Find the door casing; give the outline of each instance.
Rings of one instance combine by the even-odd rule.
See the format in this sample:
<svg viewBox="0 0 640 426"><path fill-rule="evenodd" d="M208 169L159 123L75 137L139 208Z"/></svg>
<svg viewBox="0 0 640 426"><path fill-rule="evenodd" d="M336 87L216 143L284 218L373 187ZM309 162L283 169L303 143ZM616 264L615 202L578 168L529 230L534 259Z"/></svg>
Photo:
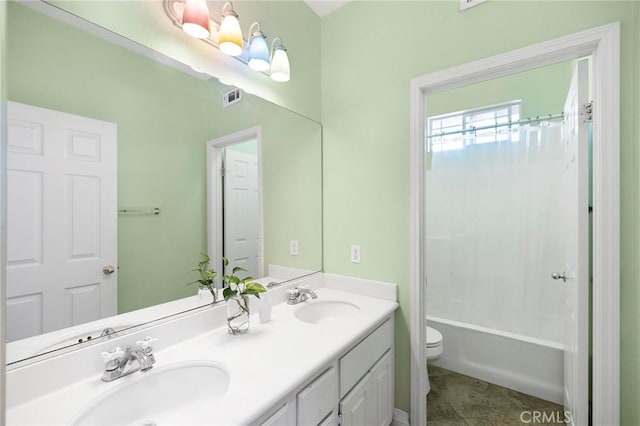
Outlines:
<svg viewBox="0 0 640 426"><path fill-rule="evenodd" d="M258 174L258 205L257 210L260 231L259 232L260 241L259 252L260 261L258 266L259 270L264 271L264 232L263 199L262 154L262 136L261 126L257 126L217 138L206 143L207 156L207 248L211 261L211 267L218 271L224 270L222 266L223 246L222 234L223 230L222 181L220 172L222 165L222 152L225 146L234 144L253 139L257 140Z"/></svg>
<svg viewBox="0 0 640 426"><path fill-rule="evenodd" d="M426 285L424 195L425 185L423 172L425 167L424 130L428 107L424 96L541 67L593 55L593 99L594 103L593 126L593 280L592 301L593 305L592 326L592 417L594 425L620 424L620 161L620 23L616 22L598 27L414 78L410 82L411 228L411 274L410 281L411 319L411 401L410 418L413 425L426 425L426 406L425 289Z"/></svg>

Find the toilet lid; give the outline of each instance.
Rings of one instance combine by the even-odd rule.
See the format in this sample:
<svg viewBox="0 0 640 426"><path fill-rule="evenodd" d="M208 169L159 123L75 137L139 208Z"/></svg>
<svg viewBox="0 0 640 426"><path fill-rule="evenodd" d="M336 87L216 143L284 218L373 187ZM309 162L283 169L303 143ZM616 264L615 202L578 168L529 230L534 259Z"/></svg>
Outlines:
<svg viewBox="0 0 640 426"><path fill-rule="evenodd" d="M442 341L442 334L438 331L428 326L427 327L427 347L429 347L438 346Z"/></svg>

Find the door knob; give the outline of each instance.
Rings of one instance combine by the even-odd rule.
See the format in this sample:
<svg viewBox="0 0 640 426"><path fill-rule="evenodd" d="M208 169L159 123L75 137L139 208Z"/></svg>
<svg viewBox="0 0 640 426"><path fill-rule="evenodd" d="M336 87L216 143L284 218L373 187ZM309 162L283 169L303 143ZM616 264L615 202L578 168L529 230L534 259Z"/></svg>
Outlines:
<svg viewBox="0 0 640 426"><path fill-rule="evenodd" d="M563 271L563 273L557 273L557 272L551 274L551 278L555 280L559 280L562 279L564 283L565 281L566 283L566 275Z"/></svg>
<svg viewBox="0 0 640 426"><path fill-rule="evenodd" d="M115 268L111 265L108 265L103 268L103 272L105 275L109 275L114 273L115 272Z"/></svg>

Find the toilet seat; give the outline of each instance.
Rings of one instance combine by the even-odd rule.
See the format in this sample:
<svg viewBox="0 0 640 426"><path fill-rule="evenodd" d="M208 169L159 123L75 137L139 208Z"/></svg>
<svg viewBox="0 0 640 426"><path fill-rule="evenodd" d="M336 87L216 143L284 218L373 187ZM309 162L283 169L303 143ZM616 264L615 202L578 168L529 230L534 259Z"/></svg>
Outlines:
<svg viewBox="0 0 640 426"><path fill-rule="evenodd" d="M429 348L437 347L437 346L441 345L442 341L442 334L438 331L428 326L426 328L426 347Z"/></svg>

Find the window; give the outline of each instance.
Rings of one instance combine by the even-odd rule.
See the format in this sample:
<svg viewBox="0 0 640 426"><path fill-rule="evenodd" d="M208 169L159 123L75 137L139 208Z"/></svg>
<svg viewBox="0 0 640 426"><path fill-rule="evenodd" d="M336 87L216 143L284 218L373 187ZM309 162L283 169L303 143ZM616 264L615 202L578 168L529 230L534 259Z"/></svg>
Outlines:
<svg viewBox="0 0 640 426"><path fill-rule="evenodd" d="M520 118L521 100L507 103L436 116L429 118L428 123L429 134L428 139L432 152L438 152L463 149L465 146L479 144L501 142L518 142L520 137L517 125L510 125L518 122Z"/></svg>

